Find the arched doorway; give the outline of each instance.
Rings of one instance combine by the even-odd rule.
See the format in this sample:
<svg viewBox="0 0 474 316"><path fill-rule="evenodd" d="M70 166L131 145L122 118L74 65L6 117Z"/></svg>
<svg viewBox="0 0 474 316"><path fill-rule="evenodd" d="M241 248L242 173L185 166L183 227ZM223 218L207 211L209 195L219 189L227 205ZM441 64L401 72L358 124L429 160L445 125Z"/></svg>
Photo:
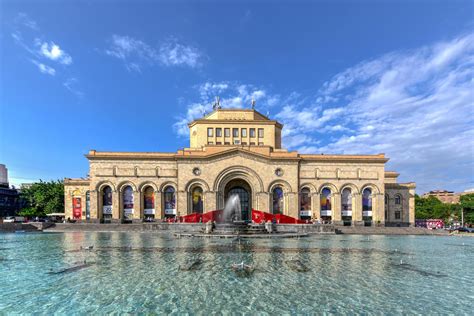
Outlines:
<svg viewBox="0 0 474 316"><path fill-rule="evenodd" d="M250 185L244 180L240 179L234 179L227 183L225 187L224 198L226 202L229 197L235 194L239 196L241 206L242 216L242 220L251 221L251 214L252 204L251 206L252 197Z"/></svg>

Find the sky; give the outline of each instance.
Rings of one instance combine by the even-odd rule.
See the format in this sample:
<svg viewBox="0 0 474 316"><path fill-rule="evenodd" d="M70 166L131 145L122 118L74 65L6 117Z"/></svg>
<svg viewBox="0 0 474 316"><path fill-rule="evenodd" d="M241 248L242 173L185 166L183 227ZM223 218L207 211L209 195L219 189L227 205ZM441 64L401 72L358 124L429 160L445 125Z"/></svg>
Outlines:
<svg viewBox="0 0 474 316"><path fill-rule="evenodd" d="M257 110L283 123L283 147L303 153L348 154L370 154L385 153L390 159L385 169L400 172L399 182L416 182L418 194L438 188L460 192L474 187L474 1L194 1L42 1L0 0L0 163L7 165L11 184L87 176L89 164L84 156L91 148L100 151L146 151L173 152L189 145L187 123L211 111L214 98L219 95L224 108L250 108L251 100L255 98Z"/></svg>

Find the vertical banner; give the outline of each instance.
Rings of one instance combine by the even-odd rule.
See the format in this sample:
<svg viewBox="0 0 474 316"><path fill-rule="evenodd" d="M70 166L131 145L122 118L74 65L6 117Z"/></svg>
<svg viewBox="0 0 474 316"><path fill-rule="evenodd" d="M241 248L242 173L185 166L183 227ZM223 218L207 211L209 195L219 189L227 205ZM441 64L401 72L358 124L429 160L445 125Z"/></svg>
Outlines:
<svg viewBox="0 0 474 316"><path fill-rule="evenodd" d="M127 218L131 217L134 211L133 209L134 205L133 189L129 186L128 186L124 189L123 196L123 200L124 214Z"/></svg>
<svg viewBox="0 0 474 316"><path fill-rule="evenodd" d="M165 199L164 203L165 205L165 215L176 215L176 198L175 191L173 187L168 187L165 191L164 197Z"/></svg>
<svg viewBox="0 0 474 316"><path fill-rule="evenodd" d="M80 197L73 197L73 218L76 219L81 219L82 212L81 199Z"/></svg>
<svg viewBox="0 0 474 316"><path fill-rule="evenodd" d="M147 215L154 215L155 213L155 208L154 193L154 189L151 187L147 187L144 193L144 214Z"/></svg>
<svg viewBox="0 0 474 316"><path fill-rule="evenodd" d="M112 215L112 189L108 186L104 188L103 195L103 214L106 215Z"/></svg>

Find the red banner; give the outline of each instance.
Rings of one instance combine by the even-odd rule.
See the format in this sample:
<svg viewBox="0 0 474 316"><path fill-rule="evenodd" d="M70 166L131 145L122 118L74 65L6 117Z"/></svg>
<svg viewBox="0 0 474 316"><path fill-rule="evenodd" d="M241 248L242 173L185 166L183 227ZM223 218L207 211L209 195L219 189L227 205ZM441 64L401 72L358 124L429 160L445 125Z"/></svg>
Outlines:
<svg viewBox="0 0 474 316"><path fill-rule="evenodd" d="M73 218L76 219L81 219L82 211L81 198L79 197L74 197L73 200Z"/></svg>

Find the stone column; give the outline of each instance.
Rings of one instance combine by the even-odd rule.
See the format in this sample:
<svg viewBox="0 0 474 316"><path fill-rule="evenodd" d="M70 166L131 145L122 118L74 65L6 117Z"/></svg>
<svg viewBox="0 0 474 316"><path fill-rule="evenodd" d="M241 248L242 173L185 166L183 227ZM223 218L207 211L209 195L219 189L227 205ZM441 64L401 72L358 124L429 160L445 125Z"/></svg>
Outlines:
<svg viewBox="0 0 474 316"><path fill-rule="evenodd" d="M270 204L269 198L269 194L266 192L258 192L256 195L256 205L253 205L253 208L260 211L266 212L270 212L269 202Z"/></svg>
<svg viewBox="0 0 474 316"><path fill-rule="evenodd" d="M353 221L352 225L355 226L362 226L364 225L363 221L362 212L362 197L360 193L353 193L353 217L352 215Z"/></svg>
<svg viewBox="0 0 474 316"><path fill-rule="evenodd" d="M311 201L312 219L314 220L318 220L320 217L321 219L320 212L320 194L318 193L311 193Z"/></svg>
<svg viewBox="0 0 474 316"><path fill-rule="evenodd" d="M374 219L375 225L380 226L384 226L385 224L385 220L384 199L384 194L382 193L376 193L374 199L375 215Z"/></svg>
<svg viewBox="0 0 474 316"><path fill-rule="evenodd" d="M288 192L288 193L284 195L287 197L287 203L285 203L285 214L287 214L287 215L295 218L299 218L298 197L298 193L292 192Z"/></svg>
<svg viewBox="0 0 474 316"><path fill-rule="evenodd" d="M134 196L134 213L132 218L135 220L139 221L139 220L143 219L143 207L142 209L143 200L142 195L140 191L135 191L133 192Z"/></svg>
<svg viewBox="0 0 474 316"><path fill-rule="evenodd" d="M114 190L112 193L112 219L118 221L122 219L122 214L123 214L121 202L121 192L118 190Z"/></svg>
<svg viewBox="0 0 474 316"><path fill-rule="evenodd" d="M162 191L161 193L158 189L154 194L155 194L155 219L162 219L164 218L164 214L162 198Z"/></svg>
<svg viewBox="0 0 474 316"><path fill-rule="evenodd" d="M203 212L205 213L207 212L216 210L217 208L216 201L217 203L217 196L216 192L212 191L207 191L205 192L204 193L204 197Z"/></svg>
<svg viewBox="0 0 474 316"><path fill-rule="evenodd" d="M409 191L408 211L408 215L409 223L410 226L415 226L415 188L410 188Z"/></svg>
<svg viewBox="0 0 474 316"><path fill-rule="evenodd" d="M341 194L339 193L333 193L332 196L332 203L333 201L332 208L332 221L334 224L335 225L343 225L341 213Z"/></svg>
<svg viewBox="0 0 474 316"><path fill-rule="evenodd" d="M176 191L176 204L177 216L183 216L188 214L188 210L187 197L188 193L185 191Z"/></svg>
<svg viewBox="0 0 474 316"><path fill-rule="evenodd" d="M95 190L91 190L90 193L90 217L91 221L94 221L99 219L99 200L100 200L98 196L100 194L99 192Z"/></svg>

